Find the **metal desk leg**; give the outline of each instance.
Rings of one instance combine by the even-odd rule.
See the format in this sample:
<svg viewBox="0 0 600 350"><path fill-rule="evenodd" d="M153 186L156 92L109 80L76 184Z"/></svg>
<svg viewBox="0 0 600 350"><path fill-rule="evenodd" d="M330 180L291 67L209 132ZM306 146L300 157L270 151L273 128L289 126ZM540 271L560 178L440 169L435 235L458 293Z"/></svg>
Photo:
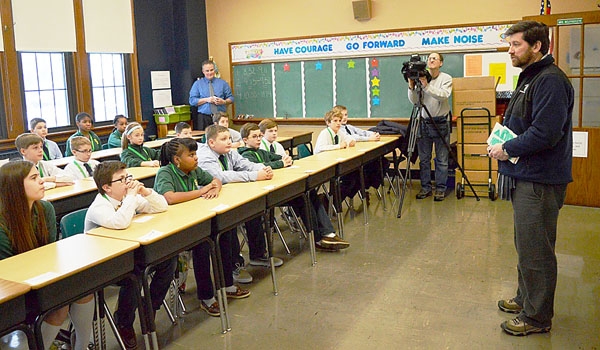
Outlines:
<svg viewBox="0 0 600 350"><path fill-rule="evenodd" d="M317 262L316 257L316 251L314 235L314 228L312 224L313 220L310 209L309 205L312 205L312 203L309 198L310 198L310 190L305 192L302 197L304 201L305 216L308 222L304 225L309 234L308 238L310 251L311 261L311 266L315 266ZM315 196L317 193L315 190Z"/></svg>
<svg viewBox="0 0 600 350"><path fill-rule="evenodd" d="M360 183L361 189L360 187L361 195L361 199L363 207L364 225L368 225L368 213L366 201L366 193L364 177L364 168L362 164L359 169L359 175Z"/></svg>
<svg viewBox="0 0 600 350"><path fill-rule="evenodd" d="M337 175L331 184L330 182L330 188L334 188L334 208L336 211L338 222L339 238L343 238L344 234L343 213L342 209L341 186L340 187L341 182L341 178Z"/></svg>
<svg viewBox="0 0 600 350"><path fill-rule="evenodd" d="M273 241L271 231L272 227L271 222L273 216L274 219L273 209L267 209L264 213L263 227L265 228L264 232L267 240L267 252L269 259L271 272L271 276L273 285L273 291L274 295L278 295L278 290L275 271L273 252Z"/></svg>
<svg viewBox="0 0 600 350"><path fill-rule="evenodd" d="M378 158L380 173L381 176L380 177L382 193L383 209L385 211L387 211L387 208L385 194L385 186L383 162L383 157L385 156L382 156Z"/></svg>
<svg viewBox="0 0 600 350"><path fill-rule="evenodd" d="M222 259L220 247L220 238L223 233L224 232L220 232L217 236L216 240L215 249L215 253L216 265L214 260L213 263L213 272L216 266L218 272L217 273L219 277L215 276L215 283L217 280L219 281L216 287L217 291L217 297L221 310L221 314L222 332L225 333L231 330L230 322L228 312L228 305L226 291L225 280L222 263Z"/></svg>

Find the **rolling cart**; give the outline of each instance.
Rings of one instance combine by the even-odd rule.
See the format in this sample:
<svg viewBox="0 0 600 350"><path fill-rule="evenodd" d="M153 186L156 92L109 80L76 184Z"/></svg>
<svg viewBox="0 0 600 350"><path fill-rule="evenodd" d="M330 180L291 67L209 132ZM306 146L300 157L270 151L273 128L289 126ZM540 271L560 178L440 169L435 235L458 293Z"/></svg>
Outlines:
<svg viewBox="0 0 600 350"><path fill-rule="evenodd" d="M487 143L483 142L465 142L465 127L471 127L480 128L484 126L487 128L487 136L492 132L492 116L489 110L483 107L465 108L461 110L460 117L460 125L461 127L459 145L461 150L460 157L462 167L467 170L487 171L487 182L480 181L478 184L472 175L468 178L473 180L472 186L485 187L487 190L488 198L494 201L497 197L496 185L492 177L492 160L487 153ZM465 179L463 176L462 181L456 184L456 196L458 200L465 196ZM473 163L476 169L470 168Z"/></svg>

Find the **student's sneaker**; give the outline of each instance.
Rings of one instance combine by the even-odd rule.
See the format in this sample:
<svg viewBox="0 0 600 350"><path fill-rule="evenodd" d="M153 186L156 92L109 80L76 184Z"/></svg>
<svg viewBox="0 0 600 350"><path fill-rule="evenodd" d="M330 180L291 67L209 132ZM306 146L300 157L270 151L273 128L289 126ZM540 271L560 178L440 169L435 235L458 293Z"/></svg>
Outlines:
<svg viewBox="0 0 600 350"><path fill-rule="evenodd" d="M337 235L335 235L332 237L323 236L321 240L317 242L316 241L316 245L324 248L345 249L348 248L350 244L346 241L342 239Z"/></svg>
<svg viewBox="0 0 600 350"><path fill-rule="evenodd" d="M431 190L427 191L422 189L416 196L416 199L423 199L428 197L432 195L432 191Z"/></svg>
<svg viewBox="0 0 600 350"><path fill-rule="evenodd" d="M520 313L523 308L515 302L514 298L510 298L512 299L507 299L499 300L498 303L498 307L501 311L509 313L517 314Z"/></svg>
<svg viewBox="0 0 600 350"><path fill-rule="evenodd" d="M215 317L219 317L220 315L220 311L218 302L216 301L212 304L211 305L207 305L204 301L200 300L200 308L205 311L208 315Z"/></svg>
<svg viewBox="0 0 600 350"><path fill-rule="evenodd" d="M257 266L268 267L270 266L270 260L267 255L268 254L264 254L262 257L256 258L251 258L249 264L253 266ZM283 265L283 260L279 258L275 257L273 257L273 263L275 267L279 267L279 266Z"/></svg>
<svg viewBox="0 0 600 350"><path fill-rule="evenodd" d="M533 333L546 333L551 330L551 326L545 327L536 327L528 324L524 321L517 317L513 319L506 321L501 324L501 328L507 333L511 335L520 336L524 336Z"/></svg>
<svg viewBox="0 0 600 350"><path fill-rule="evenodd" d="M251 283L253 279L253 278L247 271L244 266L236 263L235 266L237 267L232 271L233 273L233 278L234 282L242 283L246 284L247 283Z"/></svg>
<svg viewBox="0 0 600 350"><path fill-rule="evenodd" d="M445 193L444 191L436 190L434 194L434 201L443 201L445 198Z"/></svg>

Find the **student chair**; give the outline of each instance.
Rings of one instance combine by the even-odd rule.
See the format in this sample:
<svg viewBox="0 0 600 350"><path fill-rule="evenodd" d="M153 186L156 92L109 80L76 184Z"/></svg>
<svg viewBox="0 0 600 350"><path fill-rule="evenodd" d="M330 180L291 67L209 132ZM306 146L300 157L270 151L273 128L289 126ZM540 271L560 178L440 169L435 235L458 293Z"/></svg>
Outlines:
<svg viewBox="0 0 600 350"><path fill-rule="evenodd" d="M123 341L118 332L117 327L111 312L104 298L103 290L97 292L97 300L101 322L98 324L95 315L94 324L94 340L95 344L99 344L98 331L99 326L101 336L104 342L105 338L104 316L108 319L109 324L121 348L125 350L126 348ZM60 219L60 227L61 237L65 238L79 234L84 233L84 228L85 218L88 208L83 208L67 214ZM168 305L166 300L163 300L163 304L172 323L175 324L176 320Z"/></svg>
<svg viewBox="0 0 600 350"><path fill-rule="evenodd" d="M102 144L102 150L105 150L110 148L108 143L104 143L106 144Z"/></svg>

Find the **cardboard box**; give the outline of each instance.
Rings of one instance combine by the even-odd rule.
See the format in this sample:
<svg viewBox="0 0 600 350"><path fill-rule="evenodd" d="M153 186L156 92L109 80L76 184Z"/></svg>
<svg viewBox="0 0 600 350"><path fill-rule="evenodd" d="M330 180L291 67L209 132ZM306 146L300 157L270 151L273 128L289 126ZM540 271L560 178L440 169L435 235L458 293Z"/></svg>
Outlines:
<svg viewBox="0 0 600 350"><path fill-rule="evenodd" d="M459 143L486 144L488 138L491 130L487 125L464 125L464 131L459 119L457 123L457 142Z"/></svg>
<svg viewBox="0 0 600 350"><path fill-rule="evenodd" d="M462 90L485 90L483 89L491 90L495 90L495 76L484 76L480 77L473 77L453 78L453 91Z"/></svg>
<svg viewBox="0 0 600 350"><path fill-rule="evenodd" d="M490 159L491 161L491 170L498 170L498 161L490 158L487 155L487 144L457 144L457 156L459 163L464 170L483 170L487 171L490 167Z"/></svg>
<svg viewBox="0 0 600 350"><path fill-rule="evenodd" d="M492 89L474 90L453 90L452 107L453 114L460 118L461 114L465 108L479 108L483 107L489 110L491 116L496 116L496 92ZM486 111L478 111L476 112L466 112L470 115L486 115Z"/></svg>
<svg viewBox="0 0 600 350"><path fill-rule="evenodd" d="M498 193L496 185L498 175L498 171L492 171L490 176L488 171L464 170L470 182L478 196L488 198L489 190L489 184L488 179L491 179L491 184L495 187L494 192L497 194ZM464 187L464 195L470 197L474 197L472 191L465 180ZM456 171L456 186L460 183L462 184L462 179L463 175L460 171Z"/></svg>

